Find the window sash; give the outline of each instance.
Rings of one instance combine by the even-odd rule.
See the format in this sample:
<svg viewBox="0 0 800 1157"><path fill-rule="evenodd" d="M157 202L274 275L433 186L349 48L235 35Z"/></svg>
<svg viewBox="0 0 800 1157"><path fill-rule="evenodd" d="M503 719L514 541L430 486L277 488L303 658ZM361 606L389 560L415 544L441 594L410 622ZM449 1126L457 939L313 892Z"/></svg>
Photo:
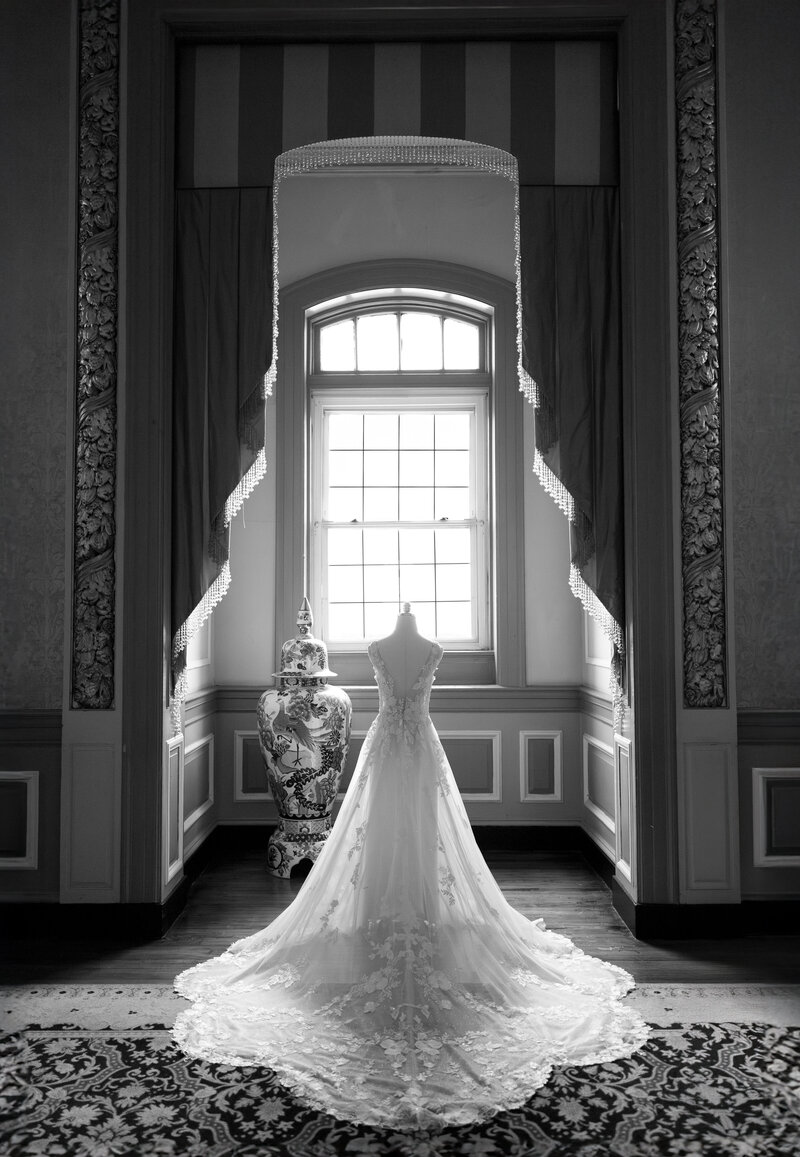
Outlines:
<svg viewBox="0 0 800 1157"><path fill-rule="evenodd" d="M328 640L327 546L329 530L340 527L425 528L434 530L459 527L469 529L471 546L472 634L467 638L445 640L448 650L477 650L490 648L490 557L487 530L489 503L488 438L488 391L484 388L465 384L446 394L416 389L411 396L401 398L369 395L362 389L313 391L311 396L310 477L311 510L310 591L313 606L320 608L320 632L336 650L363 650L365 638ZM385 412L395 413L428 411L434 413L470 411L471 501L469 518L444 522L435 520L359 520L357 524L326 519L324 507L327 491L327 415L345 411L362 413Z"/></svg>

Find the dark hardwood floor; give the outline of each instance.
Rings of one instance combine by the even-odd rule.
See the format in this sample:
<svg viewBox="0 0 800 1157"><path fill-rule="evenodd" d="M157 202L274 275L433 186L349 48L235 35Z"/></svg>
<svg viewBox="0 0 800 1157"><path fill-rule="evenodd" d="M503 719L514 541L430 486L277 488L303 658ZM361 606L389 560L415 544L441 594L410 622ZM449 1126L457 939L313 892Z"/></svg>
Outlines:
<svg viewBox="0 0 800 1157"><path fill-rule="evenodd" d="M626 968L639 983L739 983L760 984L800 982L800 936L744 936L725 940L637 941L614 910L608 888L580 854L573 852L486 852L486 857L509 902L529 917L543 917L547 926L572 938L584 951ZM169 984L177 972L225 949L231 942L263 927L285 908L303 884L303 877L282 882L266 872L264 849L245 847L223 850L195 880L186 907L163 938L135 944L51 936L45 928L35 936L20 937L3 945L0 957L0 984L74 983Z"/></svg>

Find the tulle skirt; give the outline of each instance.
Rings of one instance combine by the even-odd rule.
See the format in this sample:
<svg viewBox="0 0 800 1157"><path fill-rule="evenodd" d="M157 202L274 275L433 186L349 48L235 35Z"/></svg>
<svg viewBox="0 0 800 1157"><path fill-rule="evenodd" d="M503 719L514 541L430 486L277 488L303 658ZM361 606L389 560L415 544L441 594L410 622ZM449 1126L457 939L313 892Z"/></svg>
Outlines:
<svg viewBox="0 0 800 1157"><path fill-rule="evenodd" d="M648 1030L639 1016L619 1002L634 983L625 971L584 954L566 938L523 916L507 903L479 851L443 748L429 718L395 725L379 716L370 730L331 835L293 903L265 929L233 944L224 954L179 974L175 990L194 1003L177 1018L173 1039L190 1055L218 1062L269 1067L289 1090L308 1104L342 1119L411 1130L472 1122L525 1102L548 1078L554 1065L593 1064L631 1054L646 1040Z"/></svg>

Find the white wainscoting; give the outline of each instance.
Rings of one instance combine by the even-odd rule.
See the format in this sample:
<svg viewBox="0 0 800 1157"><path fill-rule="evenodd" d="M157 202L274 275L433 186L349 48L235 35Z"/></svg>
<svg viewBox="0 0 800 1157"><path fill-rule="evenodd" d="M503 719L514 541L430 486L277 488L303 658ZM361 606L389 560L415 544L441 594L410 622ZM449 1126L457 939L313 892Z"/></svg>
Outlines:
<svg viewBox="0 0 800 1157"><path fill-rule="evenodd" d="M740 902L738 831L738 782L735 744L724 742L698 740L682 744L678 767L678 801L680 812L680 875L681 903Z"/></svg>
<svg viewBox="0 0 800 1157"><path fill-rule="evenodd" d="M179 735L166 741L162 769L162 821L161 826L162 848L162 883L165 887L182 871L184 854L183 796L184 782L184 744L183 735Z"/></svg>
<svg viewBox="0 0 800 1157"><path fill-rule="evenodd" d="M519 735L520 792L520 803L563 803L563 761L562 757L563 735L562 730L520 730ZM553 752L553 788L551 792L545 793L531 792L528 756L530 739L551 740Z"/></svg>
<svg viewBox="0 0 800 1157"><path fill-rule="evenodd" d="M774 816L775 802L770 798L774 784L778 791L783 787L795 788L800 800L800 767L767 768L752 767L753 838L753 862L755 867L800 867L800 853L793 851L787 853L780 850L781 842L774 839L774 826L770 822ZM800 807L794 807L786 814L794 819L794 830L796 834L792 839L792 845L800 847Z"/></svg>
<svg viewBox="0 0 800 1157"><path fill-rule="evenodd" d="M38 868L39 791L39 771L34 769L27 770L0 770L0 783L21 784L25 787L24 849L21 855L0 856L0 869L25 869L34 870Z"/></svg>
<svg viewBox="0 0 800 1157"><path fill-rule="evenodd" d="M207 734L185 748L183 765L184 801L186 794L186 781L190 765L201 757L204 749L207 753L205 795L194 808L183 820L183 829L185 833L214 805L214 734Z"/></svg>
<svg viewBox="0 0 800 1157"><path fill-rule="evenodd" d="M263 772L264 790L258 792L246 791L244 783L244 748L246 742L258 744L259 734L257 730L234 730L234 802L271 802L274 798L269 790L265 766ZM259 748L259 758L262 759Z"/></svg>
<svg viewBox="0 0 800 1157"><path fill-rule="evenodd" d="M487 730L438 730L439 737L446 751L448 739L460 740L487 741L491 746L491 767L492 777L490 790L486 792L474 792L464 791L459 788L463 802L484 802L489 803L502 801L502 757L501 734L499 730ZM450 760L451 766L454 760Z"/></svg>
<svg viewBox="0 0 800 1157"><path fill-rule="evenodd" d="M601 829L592 826L589 831L590 835L612 861L616 860L616 818L603 803L598 794L594 794L590 766L591 753L608 768L610 792L613 802L615 776L613 747L584 732L582 746L583 806L599 823Z"/></svg>
<svg viewBox="0 0 800 1157"><path fill-rule="evenodd" d="M636 828L635 779L633 761L633 744L631 739L615 734L614 739L615 794L616 808L615 839L615 871L629 886L628 891L636 898L637 875L636 870L636 859L637 853Z"/></svg>

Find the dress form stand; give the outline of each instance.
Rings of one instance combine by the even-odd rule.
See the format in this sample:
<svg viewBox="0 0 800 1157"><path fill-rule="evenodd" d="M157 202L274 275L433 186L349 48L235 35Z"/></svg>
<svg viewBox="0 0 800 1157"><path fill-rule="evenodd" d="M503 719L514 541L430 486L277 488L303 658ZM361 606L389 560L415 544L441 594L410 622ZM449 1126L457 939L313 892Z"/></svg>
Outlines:
<svg viewBox="0 0 800 1157"><path fill-rule="evenodd" d="M390 674L397 694L404 696L411 690L424 664L430 655L433 642L420 634L409 602L405 602L397 619L394 631L388 636L378 641L378 646L382 659Z"/></svg>

